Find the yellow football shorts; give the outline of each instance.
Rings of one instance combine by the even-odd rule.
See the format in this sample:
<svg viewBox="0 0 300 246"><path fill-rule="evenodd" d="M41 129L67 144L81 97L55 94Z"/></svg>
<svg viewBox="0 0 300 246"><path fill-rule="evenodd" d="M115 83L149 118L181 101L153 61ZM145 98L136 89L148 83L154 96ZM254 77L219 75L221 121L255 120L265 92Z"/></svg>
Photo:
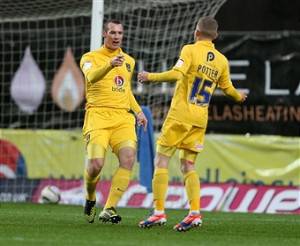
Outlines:
<svg viewBox="0 0 300 246"><path fill-rule="evenodd" d="M198 127L182 122L167 117L164 123L162 128L161 133L157 141L157 152L158 152L167 156L172 156L176 150L176 149L180 149L180 159L184 159L194 161L196 157L197 153L202 152L203 148L206 128L202 128Z"/></svg>
<svg viewBox="0 0 300 246"><path fill-rule="evenodd" d="M85 138L87 149L87 154L89 159L96 158L104 158L107 147L110 146L115 153L117 154L120 148L129 147L136 148L136 141L137 141L135 129L135 119L134 115L123 109L101 108L91 108L86 111L84 124L83 129L83 133Z"/></svg>

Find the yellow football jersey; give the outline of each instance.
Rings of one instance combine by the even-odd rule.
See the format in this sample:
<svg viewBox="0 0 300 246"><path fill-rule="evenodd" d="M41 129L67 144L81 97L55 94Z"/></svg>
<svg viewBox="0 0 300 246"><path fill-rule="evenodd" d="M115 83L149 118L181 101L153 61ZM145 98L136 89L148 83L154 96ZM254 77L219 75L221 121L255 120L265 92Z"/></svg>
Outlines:
<svg viewBox="0 0 300 246"><path fill-rule="evenodd" d="M80 66L86 78L86 108L95 107L104 107L129 110L132 109L136 113L140 112L141 110L135 100L131 90L131 83L132 75L134 70L135 62L133 58L127 54L123 52L121 48L114 51L110 50L103 46L100 49L86 53L81 57ZM88 81L87 74L94 69L101 67L109 66L112 58L120 54L124 55L125 60L122 66L110 69L99 81L93 82Z"/></svg>
<svg viewBox="0 0 300 246"><path fill-rule="evenodd" d="M172 100L171 107L168 114L168 117L196 126L205 128L207 126L208 112L208 107L212 94L217 86L223 89L232 87L232 83L230 77L228 61L225 56L215 49L214 44L210 41L197 41L196 43L187 45L184 46L181 51L180 58L172 69L179 71L184 75L181 80L177 81L174 95Z"/></svg>

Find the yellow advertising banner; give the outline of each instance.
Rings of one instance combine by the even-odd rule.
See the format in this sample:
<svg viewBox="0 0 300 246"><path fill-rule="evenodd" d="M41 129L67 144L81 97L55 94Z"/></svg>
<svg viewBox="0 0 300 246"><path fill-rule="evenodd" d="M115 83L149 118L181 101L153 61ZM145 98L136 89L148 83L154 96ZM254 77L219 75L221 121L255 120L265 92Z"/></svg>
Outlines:
<svg viewBox="0 0 300 246"><path fill-rule="evenodd" d="M24 158L27 170L27 174L28 178L42 178L49 177L58 178L62 177L69 178L77 178L83 175L84 159L84 147L82 138L80 132L72 131L48 130L7 130L2 129L0 132L0 139L8 141L16 146ZM2 153L3 156L6 153Z"/></svg>
<svg viewBox="0 0 300 246"><path fill-rule="evenodd" d="M65 130L24 130L0 129L0 145L9 144L15 146L15 147L23 158L27 171L26 176L29 178L74 178L82 178L85 164L85 147L81 131L77 130L69 131ZM118 165L118 159L109 150L106 156L105 166L102 172L102 179L110 179ZM11 153L11 148L0 148L0 157L4 157L5 160L13 158L7 158ZM138 165L135 165L134 174L137 173L136 169ZM7 153L3 152L4 149L8 149ZM2 168L0 166L0 178ZM137 178L136 175L132 178Z"/></svg>
<svg viewBox="0 0 300 246"><path fill-rule="evenodd" d="M294 137L268 136L262 135L256 136L209 134L206 137L204 150L198 156L196 163L196 169L204 183L219 183L230 182L244 184L296 185L300 185L300 137ZM76 131L48 130L20 130L2 129L0 132L1 149L0 158L5 160L14 158L6 158L9 153L6 148L7 154L5 151L4 144L9 144L15 146L24 161L27 170L26 175L29 178L81 178L82 176L85 163L85 148L82 136L80 130ZM109 179L118 165L118 159L109 151L106 156L106 162L101 179ZM170 180L182 180L178 156L176 155L171 159L169 171ZM136 165L132 177L138 179L138 165ZM1 162L1 166L0 170L6 170L2 167L5 163ZM9 169L14 169L11 162Z"/></svg>
<svg viewBox="0 0 300 246"><path fill-rule="evenodd" d="M259 135L255 136L241 135L220 135L214 134L206 136L204 150L198 156L196 163L196 169L200 175L202 182L213 183L221 183L228 182L244 184L290 185L300 185L300 137L287 137ZM177 177L181 176L179 168L175 167L178 162L177 157L174 157L171 166L173 176Z"/></svg>

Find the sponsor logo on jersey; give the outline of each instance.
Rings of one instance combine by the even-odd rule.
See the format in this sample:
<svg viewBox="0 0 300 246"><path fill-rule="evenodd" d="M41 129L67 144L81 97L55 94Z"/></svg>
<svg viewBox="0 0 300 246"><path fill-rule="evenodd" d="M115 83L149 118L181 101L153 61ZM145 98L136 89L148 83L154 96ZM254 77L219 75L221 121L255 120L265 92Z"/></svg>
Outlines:
<svg viewBox="0 0 300 246"><path fill-rule="evenodd" d="M126 68L128 72L131 72L131 67L129 63L124 64L126 65Z"/></svg>
<svg viewBox="0 0 300 246"><path fill-rule="evenodd" d="M118 75L119 76L116 76L114 80L116 85L119 87L123 86L124 82L124 78L123 77Z"/></svg>
<svg viewBox="0 0 300 246"><path fill-rule="evenodd" d="M214 53L212 52L208 52L207 55L207 61L213 61L215 57Z"/></svg>
<svg viewBox="0 0 300 246"><path fill-rule="evenodd" d="M179 67L183 67L182 66L184 63L185 62L181 59L180 59L176 62L175 67L181 68Z"/></svg>
<svg viewBox="0 0 300 246"><path fill-rule="evenodd" d="M125 89L121 87L112 87L112 91L115 92L120 92L124 93L125 91Z"/></svg>
<svg viewBox="0 0 300 246"><path fill-rule="evenodd" d="M124 93L125 91L126 90L122 87L124 83L124 81L125 81L123 77L118 75L118 77L117 75L114 79L114 81L117 87L112 87L112 91L116 92L120 92Z"/></svg>

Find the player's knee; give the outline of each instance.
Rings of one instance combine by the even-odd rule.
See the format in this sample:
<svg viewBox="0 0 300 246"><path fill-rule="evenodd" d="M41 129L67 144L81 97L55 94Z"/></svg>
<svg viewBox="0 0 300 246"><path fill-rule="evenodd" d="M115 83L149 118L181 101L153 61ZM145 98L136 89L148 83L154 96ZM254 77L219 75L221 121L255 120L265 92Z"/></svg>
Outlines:
<svg viewBox="0 0 300 246"><path fill-rule="evenodd" d="M119 150L119 156L120 166L127 169L132 170L135 160L135 150L131 148L126 148Z"/></svg>
<svg viewBox="0 0 300 246"><path fill-rule="evenodd" d="M185 174L191 171L194 171L195 169L195 167L194 162L187 160L181 159L181 168L180 168L182 173Z"/></svg>
<svg viewBox="0 0 300 246"><path fill-rule="evenodd" d="M98 176L98 175L101 171L104 164L104 159L101 159L97 158L95 159L91 159L88 161L87 170L88 173L90 177L94 177Z"/></svg>
<svg viewBox="0 0 300 246"><path fill-rule="evenodd" d="M162 168L166 169L168 168L168 164L170 159L170 157L160 153L158 153L156 154L155 163L155 167L158 168Z"/></svg>
<svg viewBox="0 0 300 246"><path fill-rule="evenodd" d="M179 152L179 156L181 163L181 170L184 175L190 171L191 171L195 170L195 166L194 164L196 160L197 154L197 152L192 151L184 149L181 149Z"/></svg>

